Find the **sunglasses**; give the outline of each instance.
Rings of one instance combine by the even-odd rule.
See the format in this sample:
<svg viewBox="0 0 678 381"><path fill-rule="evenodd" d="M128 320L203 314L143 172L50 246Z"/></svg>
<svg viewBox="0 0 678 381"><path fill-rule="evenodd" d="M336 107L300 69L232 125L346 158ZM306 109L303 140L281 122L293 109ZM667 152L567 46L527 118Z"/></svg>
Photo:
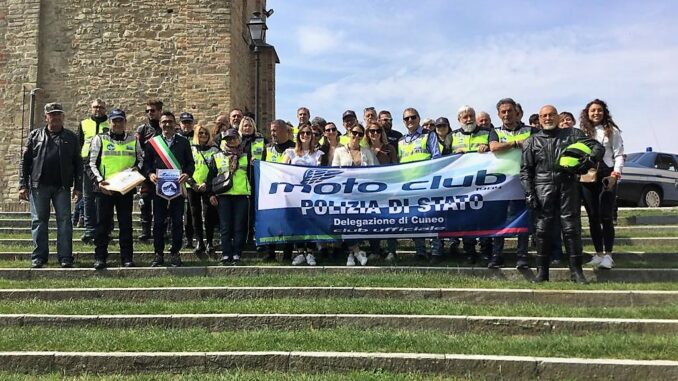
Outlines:
<svg viewBox="0 0 678 381"><path fill-rule="evenodd" d="M301 131L297 134L300 136L308 136L312 135L312 132L308 131Z"/></svg>
<svg viewBox="0 0 678 381"><path fill-rule="evenodd" d="M239 138L236 136L228 136L224 138L226 139L224 140L229 141L236 140Z"/></svg>
<svg viewBox="0 0 678 381"><path fill-rule="evenodd" d="M367 133L372 134L380 134L383 132L379 129L371 129L367 131L369 132Z"/></svg>
<svg viewBox="0 0 678 381"><path fill-rule="evenodd" d="M158 110L152 109L146 109L145 112L148 113L154 113Z"/></svg>
<svg viewBox="0 0 678 381"><path fill-rule="evenodd" d="M336 132L337 132L337 128L327 128L329 129L325 129L325 132L329 133Z"/></svg>
<svg viewBox="0 0 678 381"><path fill-rule="evenodd" d="M197 135L202 135L209 136L209 133L205 131L201 131L197 133L199 134Z"/></svg>
<svg viewBox="0 0 678 381"><path fill-rule="evenodd" d="M92 108L97 109L103 109L106 107L98 105L96 106L92 106Z"/></svg>
<svg viewBox="0 0 678 381"><path fill-rule="evenodd" d="M365 134L363 132L359 131L351 131L352 136L355 137L364 137Z"/></svg>
<svg viewBox="0 0 678 381"><path fill-rule="evenodd" d="M418 119L418 116L414 115L409 115L411 116L404 116L403 119L405 121L415 120Z"/></svg>

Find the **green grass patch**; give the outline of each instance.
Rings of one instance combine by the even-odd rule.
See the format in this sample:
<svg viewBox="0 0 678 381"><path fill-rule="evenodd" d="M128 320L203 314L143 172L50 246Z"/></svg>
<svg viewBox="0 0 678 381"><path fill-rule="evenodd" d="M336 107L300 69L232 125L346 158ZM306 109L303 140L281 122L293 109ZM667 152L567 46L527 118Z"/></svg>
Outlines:
<svg viewBox="0 0 678 381"><path fill-rule="evenodd" d="M447 334L430 330L359 329L346 328L294 331L263 329L243 331L213 332L203 329L160 329L152 328L136 329L64 328L23 327L0 329L0 351L42 351L147 352L246 351L328 351L351 352L452 353L498 355L568 357L634 359L653 359L678 360L678 336L666 336L631 334L592 334L581 337L560 334L536 336L485 334Z"/></svg>
<svg viewBox="0 0 678 381"><path fill-rule="evenodd" d="M279 313L294 314L369 314L422 315L501 316L561 317L659 319L675 319L678 314L678 303L659 306L625 307L584 307L564 306L556 304L540 304L529 302L487 305L445 300L408 300L360 298L353 299L345 298L297 299L292 298L241 300L229 300L212 298L196 301L171 302L158 300L150 300L141 302L127 301L94 300L48 301L38 300L4 301L0 306L0 313L5 314L97 315L110 314L216 314L220 313L271 314Z"/></svg>
<svg viewBox="0 0 678 381"><path fill-rule="evenodd" d="M151 287L312 287L405 287L420 288L424 287L443 288L482 288L527 289L576 290L678 290L678 282L636 283L609 282L580 285L566 281L560 282L547 282L535 285L527 281L516 281L501 279L490 279L438 273L392 273L372 275L362 275L357 273L329 274L298 274L290 273L283 275L255 275L214 277L162 276L136 279L128 278L113 278L49 279L16 280L0 279L0 288L6 289L10 288L35 289L44 288Z"/></svg>

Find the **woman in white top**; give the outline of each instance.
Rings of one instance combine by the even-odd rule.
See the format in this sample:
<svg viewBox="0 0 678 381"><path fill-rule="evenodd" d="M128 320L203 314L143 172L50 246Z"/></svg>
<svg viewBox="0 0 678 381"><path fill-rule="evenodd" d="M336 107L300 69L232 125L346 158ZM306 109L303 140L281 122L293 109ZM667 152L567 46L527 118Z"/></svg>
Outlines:
<svg viewBox="0 0 678 381"><path fill-rule="evenodd" d="M598 167L595 182L582 182L582 195L590 226L590 233L596 252L593 258L588 264L603 269L611 269L614 265L611 255L613 251L615 232L613 221L616 195L616 185L621 175L624 163L624 154L623 141L620 130L611 117L606 103L599 99L595 99L587 104L580 114L580 127L585 134L601 143L605 149L604 155Z"/></svg>
<svg viewBox="0 0 678 381"><path fill-rule="evenodd" d="M348 131L349 137L348 145L336 148L332 162L332 166L337 167L350 167L371 166L378 165L378 161L369 147L361 147L360 142L365 136L365 129L361 124L356 124ZM347 260L347 266L355 266L357 259L362 266L366 265L368 260L366 253L359 248L360 241L346 241L350 248Z"/></svg>
<svg viewBox="0 0 678 381"><path fill-rule="evenodd" d="M317 149L317 141L310 124L303 124L299 126L295 148L290 148L285 151L283 155L284 163L295 165L314 166L319 166L323 152ZM292 265L300 265L305 262L311 266L316 266L316 260L313 253L317 246L314 242L306 242L301 244L296 245L298 253L292 260Z"/></svg>

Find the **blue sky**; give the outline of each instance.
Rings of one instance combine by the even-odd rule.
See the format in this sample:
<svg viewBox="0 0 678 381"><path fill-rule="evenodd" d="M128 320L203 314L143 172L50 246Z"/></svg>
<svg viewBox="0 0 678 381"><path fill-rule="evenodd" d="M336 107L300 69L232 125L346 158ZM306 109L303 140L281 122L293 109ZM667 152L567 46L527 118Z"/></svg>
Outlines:
<svg viewBox="0 0 678 381"><path fill-rule="evenodd" d="M368 105L393 112L395 128L404 131L400 116L404 107L416 107L423 117L447 116L454 121L458 107L467 104L490 113L496 126L500 123L494 107L498 98L511 97L522 104L525 111L524 122L544 104L553 104L561 111L567 110L577 115L589 100L600 98L607 102L613 117L622 130L627 152L641 151L650 145L657 151L678 152L678 136L674 108L678 98L678 1L526 1L362 0L267 0L267 7L276 11L268 20L267 42L275 46L281 62L277 67L276 112L279 118L295 121L296 108L303 105L310 108L312 116L322 116L329 120L340 121L343 110L352 109L359 113Z"/></svg>

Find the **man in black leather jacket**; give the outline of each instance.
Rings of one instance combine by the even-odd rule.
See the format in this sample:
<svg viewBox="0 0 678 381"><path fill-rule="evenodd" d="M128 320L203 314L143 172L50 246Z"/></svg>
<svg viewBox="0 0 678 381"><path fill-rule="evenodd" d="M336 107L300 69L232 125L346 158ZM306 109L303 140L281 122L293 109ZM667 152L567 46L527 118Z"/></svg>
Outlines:
<svg viewBox="0 0 678 381"><path fill-rule="evenodd" d="M555 225L554 219L559 218L561 223L565 248L569 256L573 282L587 283L582 271L582 251L580 211L581 207L579 175L591 168L603 157L604 149L596 140L586 137L583 132L577 129L558 129L558 113L555 107L548 105L540 108L539 117L543 129L532 135L524 141L520 175L528 206L536 211L537 275L534 282L549 281L549 266L552 231ZM558 166L558 161L561 154L568 146L578 142L582 143L591 149L589 157L582 161L580 166L569 173Z"/></svg>
<svg viewBox="0 0 678 381"><path fill-rule="evenodd" d="M161 133L161 128L159 122L163 109L163 104L162 100L152 99L146 102L145 107L145 112L148 119L146 123L137 127L136 132L137 139L141 149L145 150L147 141ZM153 211L152 207L154 194L155 194L154 185L148 180L141 185L139 202L140 210L140 216L142 232L138 239L144 243L151 238L151 231L153 219Z"/></svg>
<svg viewBox="0 0 678 381"><path fill-rule="evenodd" d="M30 199L32 224L32 233L34 248L31 259L33 268L40 268L47 262L49 254L48 225L51 203L55 210L57 225L57 255L62 267L73 267L72 249L71 192L73 186L73 198L79 200L81 196L83 167L80 153L81 149L77 135L64 127L64 114L62 105L58 103L48 103L45 107L46 126L35 130L31 131L22 152L20 166L20 183L19 198L26 201Z"/></svg>

